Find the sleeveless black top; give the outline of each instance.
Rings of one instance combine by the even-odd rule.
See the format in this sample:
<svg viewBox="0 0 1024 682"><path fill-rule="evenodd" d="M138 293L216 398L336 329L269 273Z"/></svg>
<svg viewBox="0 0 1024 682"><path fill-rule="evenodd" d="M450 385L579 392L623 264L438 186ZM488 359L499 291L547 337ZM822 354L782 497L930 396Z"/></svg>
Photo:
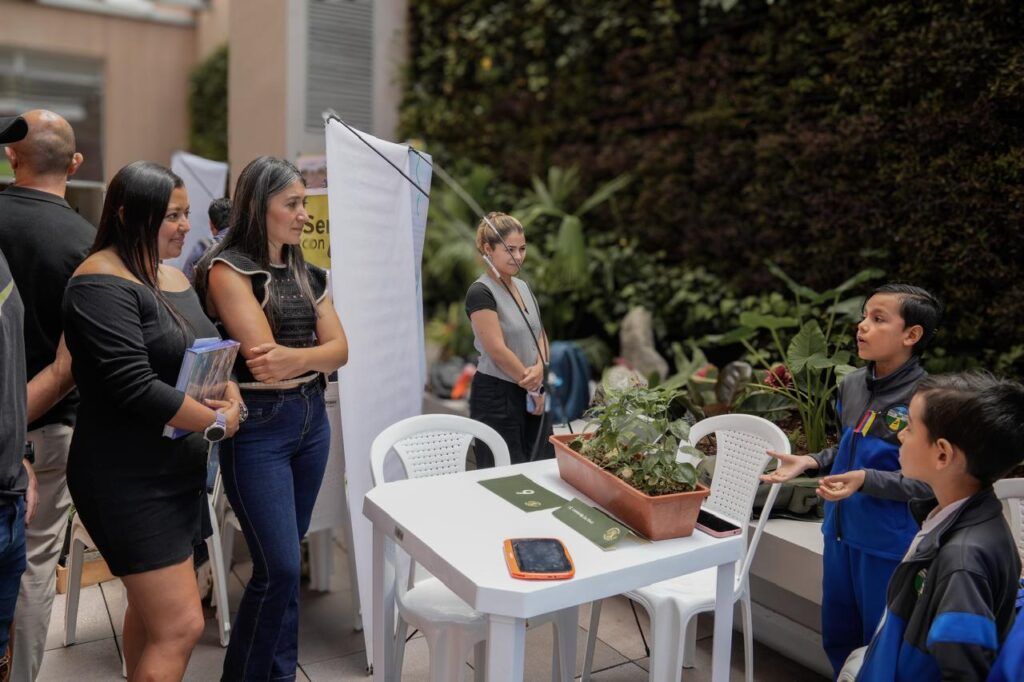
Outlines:
<svg viewBox="0 0 1024 682"><path fill-rule="evenodd" d="M226 249L213 258L210 264L222 262L238 272L250 278L253 294L267 314L275 342L283 346L294 348L314 347L317 343L316 330L317 317L315 308L302 293L298 283L287 266L271 266L269 270L263 268L248 256L234 249ZM307 263L306 270L309 286L318 305L327 295L327 275L325 270ZM235 366L236 379L242 384L256 381L249 371L243 357L239 353ZM220 320L214 320L223 336L227 339L227 333Z"/></svg>

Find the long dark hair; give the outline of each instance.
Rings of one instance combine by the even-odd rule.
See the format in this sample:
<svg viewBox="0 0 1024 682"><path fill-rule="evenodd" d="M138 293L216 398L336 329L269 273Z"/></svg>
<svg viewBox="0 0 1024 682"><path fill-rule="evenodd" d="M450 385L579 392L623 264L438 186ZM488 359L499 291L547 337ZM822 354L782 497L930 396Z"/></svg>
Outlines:
<svg viewBox="0 0 1024 682"><path fill-rule="evenodd" d="M158 301L165 307L182 330L189 325L163 295L158 283L159 254L158 235L173 191L184 186L182 179L166 167L146 161L136 161L120 169L111 181L107 189L99 225L91 253L111 247L115 249L128 271L145 286L152 290Z"/></svg>
<svg viewBox="0 0 1024 682"><path fill-rule="evenodd" d="M231 250L237 251L252 259L262 270L271 271L266 218L269 200L297 180L304 182L297 168L286 160L268 156L261 156L249 163L242 171L236 184L228 226L227 234L218 245L208 251L195 268L195 286L202 302L206 300L210 262L222 251ZM315 314L316 302L309 282L306 262L299 246L284 245L282 251L284 261ZM272 295L265 312L273 330L279 311ZM265 286L272 286L269 280Z"/></svg>

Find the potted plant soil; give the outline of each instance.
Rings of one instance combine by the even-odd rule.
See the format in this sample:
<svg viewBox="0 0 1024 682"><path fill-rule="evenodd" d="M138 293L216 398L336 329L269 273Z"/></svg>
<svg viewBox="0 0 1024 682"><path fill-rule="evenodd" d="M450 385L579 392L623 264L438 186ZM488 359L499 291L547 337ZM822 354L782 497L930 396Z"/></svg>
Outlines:
<svg viewBox="0 0 1024 682"><path fill-rule="evenodd" d="M655 540L689 536L693 531L700 505L709 492L708 488L698 483L695 465L700 459L700 452L684 444L683 450L690 455L689 461L675 461L680 444L688 442L689 426L673 403L675 392L658 388L632 387L622 391L610 392L588 413L598 428L583 435L552 436L561 478L645 537Z"/></svg>

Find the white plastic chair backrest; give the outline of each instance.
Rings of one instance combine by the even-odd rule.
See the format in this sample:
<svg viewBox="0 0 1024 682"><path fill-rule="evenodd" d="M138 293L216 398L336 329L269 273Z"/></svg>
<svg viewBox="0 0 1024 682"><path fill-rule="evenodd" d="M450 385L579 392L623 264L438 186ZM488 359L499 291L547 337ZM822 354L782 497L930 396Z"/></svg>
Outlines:
<svg viewBox="0 0 1024 682"><path fill-rule="evenodd" d="M481 422L457 415L428 414L411 417L398 422L382 431L373 441L370 454L371 470L374 486L384 482L384 463L388 452L394 451L402 463L408 479L457 473L465 470L466 455L473 437L490 447L496 466L507 466L511 462L507 445L501 436L492 428Z"/></svg>
<svg viewBox="0 0 1024 682"><path fill-rule="evenodd" d="M478 421L456 415L428 414L411 417L398 422L382 431L372 442L370 455L371 473L374 486L384 483L384 464L388 453L394 451L402 462L407 478L420 478L451 474L465 471L466 456L473 437L487 445L493 454L495 466L508 466L510 462L509 449L503 438L492 428ZM403 550L394 555L396 587L396 598L401 606L407 592L416 580L416 565Z"/></svg>
<svg viewBox="0 0 1024 682"><path fill-rule="evenodd" d="M725 414L704 419L694 424L690 431L690 444L694 445L703 438L714 433L717 441L715 468L711 484L711 493L702 507L735 522L742 528L743 539L747 540L749 523L761 476L770 459L767 450L783 453L790 453L790 443L784 432L773 423L757 416L742 414ZM737 576L737 585L745 585L753 557L779 490L780 484L773 484L770 489L753 536L747 546L740 571ZM687 456L680 451L676 459Z"/></svg>
<svg viewBox="0 0 1024 682"><path fill-rule="evenodd" d="M997 480L993 486L997 497L1003 501L1005 515L1023 563L1024 561L1024 479L1019 478Z"/></svg>

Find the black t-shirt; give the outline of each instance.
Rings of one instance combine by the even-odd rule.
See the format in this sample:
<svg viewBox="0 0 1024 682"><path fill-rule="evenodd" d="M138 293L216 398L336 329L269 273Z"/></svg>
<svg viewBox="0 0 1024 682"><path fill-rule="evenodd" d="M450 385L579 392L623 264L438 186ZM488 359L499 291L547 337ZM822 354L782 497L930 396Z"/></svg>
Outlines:
<svg viewBox="0 0 1024 682"><path fill-rule="evenodd" d="M484 284L478 281L471 284L467 292L465 303L466 313L468 317L478 310L488 310L497 311L497 303L491 290Z"/></svg>
<svg viewBox="0 0 1024 682"><path fill-rule="evenodd" d="M23 304L4 255L0 250L0 409L2 413L0 420L0 505L8 504L22 496L26 488L27 476L22 462L26 437L26 379L24 359L23 316Z"/></svg>
<svg viewBox="0 0 1024 682"><path fill-rule="evenodd" d="M95 238L96 230L91 224L74 211L64 199L53 194L28 188L12 186L0 192L0 248L6 255L14 281L20 292L25 307L24 330L25 365L28 379L33 377L53 361L63 328L61 313L64 290L69 278L88 253ZM29 425L29 431L55 422L73 425L78 397L77 390L73 392L41 418Z"/></svg>

